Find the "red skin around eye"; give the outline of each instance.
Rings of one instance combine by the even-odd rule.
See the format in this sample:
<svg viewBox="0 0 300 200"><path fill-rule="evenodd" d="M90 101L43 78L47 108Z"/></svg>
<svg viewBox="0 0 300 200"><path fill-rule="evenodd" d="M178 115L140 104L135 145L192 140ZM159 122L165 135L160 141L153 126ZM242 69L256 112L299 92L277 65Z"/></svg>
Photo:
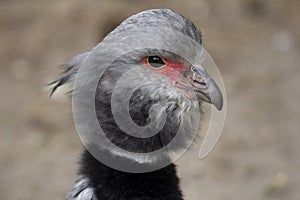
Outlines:
<svg viewBox="0 0 300 200"><path fill-rule="evenodd" d="M148 65L147 58L144 58L142 61L142 62L146 67L155 72L166 76L170 78L171 81L180 81L181 79L179 74L183 74L181 73L185 70L185 66L184 63L176 62L172 61L168 59L163 59L165 63L165 66L161 68L157 69L155 69Z"/></svg>

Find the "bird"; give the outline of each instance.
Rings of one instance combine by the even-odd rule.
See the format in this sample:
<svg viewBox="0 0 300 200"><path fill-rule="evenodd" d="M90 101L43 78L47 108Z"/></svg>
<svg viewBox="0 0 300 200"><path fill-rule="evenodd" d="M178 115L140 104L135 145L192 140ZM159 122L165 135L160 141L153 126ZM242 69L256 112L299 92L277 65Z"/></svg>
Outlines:
<svg viewBox="0 0 300 200"><path fill-rule="evenodd" d="M90 76L84 81L80 80L80 74L86 72L97 79L94 94L94 105L96 118L103 131L105 138L118 148L110 148L104 144L98 145L97 142L101 143L103 138L91 140L97 151L96 155L90 150L94 148L85 147L79 161L78 179L65 199L93 200L183 200L184 196L180 187L180 181L177 175L176 166L172 162L168 153L186 147L193 138L191 133L197 129L198 118L193 113L201 111L202 103L207 102L214 105L220 111L223 105L222 93L215 82L201 65L196 65L190 62L194 57L203 51L203 39L201 31L195 26L191 20L176 12L169 9L150 9L135 14L126 19L103 39L98 45L86 52L74 57L64 65L64 71L59 78L52 82L53 86L51 94L58 88L68 82L81 87L74 87L72 93L77 94L86 89ZM122 117L127 108L131 119L137 127L145 127L155 122L153 127L159 128L157 133L148 137L142 137L147 131L137 131L131 135L125 133L124 128L120 128L118 122L125 120L125 126L130 129L132 125L126 126L127 118ZM175 145L169 147L163 155L147 154L159 150L170 144L175 139ZM185 39L194 41L201 48L194 48L179 40L181 36ZM98 70L102 69L107 57L113 57L112 61L103 69L101 75ZM164 49L165 48L180 49L184 56ZM117 163L116 167L108 165L111 160ZM147 169L137 172L129 171L133 169ZM97 153L107 159L102 160L97 157ZM107 56L103 56L99 51L105 51ZM112 106L112 99L116 99L116 104ZM128 106L123 106L122 101L127 102ZM179 130L183 133L177 138ZM84 95L84 101L90 97ZM126 171L121 169L127 165ZM161 119L165 123L160 123Z"/></svg>

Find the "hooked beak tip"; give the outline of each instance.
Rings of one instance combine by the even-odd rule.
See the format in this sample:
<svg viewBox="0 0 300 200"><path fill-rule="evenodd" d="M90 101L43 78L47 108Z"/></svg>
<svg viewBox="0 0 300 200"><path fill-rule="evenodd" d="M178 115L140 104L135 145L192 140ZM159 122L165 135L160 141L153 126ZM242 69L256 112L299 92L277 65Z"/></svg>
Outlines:
<svg viewBox="0 0 300 200"><path fill-rule="evenodd" d="M216 97L212 97L211 102L216 108L218 111L221 111L223 107L223 97L221 91L217 92L219 93L214 93L218 95Z"/></svg>

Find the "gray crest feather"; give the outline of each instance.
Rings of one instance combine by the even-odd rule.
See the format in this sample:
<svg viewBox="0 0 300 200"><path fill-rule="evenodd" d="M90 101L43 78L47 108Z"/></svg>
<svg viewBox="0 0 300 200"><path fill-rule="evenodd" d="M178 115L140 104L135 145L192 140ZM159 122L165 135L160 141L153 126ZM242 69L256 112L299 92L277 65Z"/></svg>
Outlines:
<svg viewBox="0 0 300 200"><path fill-rule="evenodd" d="M131 16L123 21L119 26L108 35L113 34L117 34L122 32L131 30L136 29L149 27L158 28L166 28L180 32L184 34L197 41L201 45L203 45L202 35L198 28L193 24L191 20L188 19L182 15L175 12L169 9L151 9L136 14Z"/></svg>
<svg viewBox="0 0 300 200"><path fill-rule="evenodd" d="M90 53L91 52L86 52L72 58L68 63L62 65L62 69L64 70L61 76L54 81L49 84L49 85L53 85L53 87L50 93L50 96L55 92L57 88L65 84L65 83L73 81L76 74L79 69L82 62L87 58Z"/></svg>

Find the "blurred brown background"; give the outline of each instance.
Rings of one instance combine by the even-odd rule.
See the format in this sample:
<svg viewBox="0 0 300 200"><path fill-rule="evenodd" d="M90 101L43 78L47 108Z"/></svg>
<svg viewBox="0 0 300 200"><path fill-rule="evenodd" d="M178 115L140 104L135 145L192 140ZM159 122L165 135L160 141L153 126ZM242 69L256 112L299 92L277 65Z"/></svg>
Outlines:
<svg viewBox="0 0 300 200"><path fill-rule="evenodd" d="M0 7L0 122L0 200L34 200L63 199L75 181L78 156L81 150L81 145L73 125L71 114L71 102L61 89L53 98L49 99L45 87L47 82L54 79L59 72L58 66L73 56L89 49L102 39L104 35L125 18L136 12L150 8L170 8L190 18L203 31L206 47L220 69L227 89L228 103L227 119L221 139L209 157L203 160L197 160L198 147L196 147L178 161L178 168L183 191L187 200L206 200L210 199L227 200L239 199L244 200L298 200L300 196L300 159L299 155L300 99L300 28L299 24L300 14L300 0L244 0L240 1L236 0L172 0L149 1L139 0L17 0L0 0Z"/></svg>

